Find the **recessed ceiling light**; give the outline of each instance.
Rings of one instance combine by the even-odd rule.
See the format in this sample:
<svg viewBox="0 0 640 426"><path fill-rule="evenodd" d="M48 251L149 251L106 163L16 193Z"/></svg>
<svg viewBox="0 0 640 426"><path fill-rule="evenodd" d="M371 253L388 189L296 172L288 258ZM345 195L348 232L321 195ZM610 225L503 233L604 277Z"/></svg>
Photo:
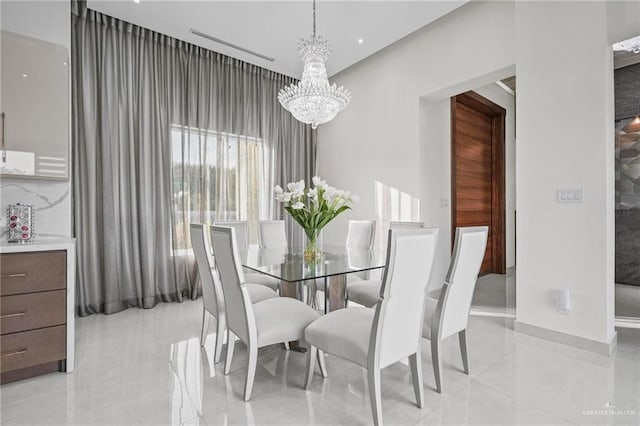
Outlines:
<svg viewBox="0 0 640 426"><path fill-rule="evenodd" d="M132 0L136 3L140 3L140 0Z"/></svg>
<svg viewBox="0 0 640 426"><path fill-rule="evenodd" d="M363 44L364 40L361 38L359 38L358 41L359 44Z"/></svg>
<svg viewBox="0 0 640 426"><path fill-rule="evenodd" d="M22 74L21 76L22 78L26 78L29 76L26 74Z"/></svg>

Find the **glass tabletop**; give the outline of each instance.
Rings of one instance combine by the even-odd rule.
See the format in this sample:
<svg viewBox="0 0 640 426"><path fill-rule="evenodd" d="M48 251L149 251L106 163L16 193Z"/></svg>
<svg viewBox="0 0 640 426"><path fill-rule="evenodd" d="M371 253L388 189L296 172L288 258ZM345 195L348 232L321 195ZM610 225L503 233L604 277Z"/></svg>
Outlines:
<svg viewBox="0 0 640 426"><path fill-rule="evenodd" d="M304 247L297 247L286 249L268 249L252 248L240 253L242 265L250 269L273 277L283 281L292 282L308 280L383 268L385 267L385 253L381 250L373 250L353 248L336 245L322 245L322 255L316 261L308 261L303 258Z"/></svg>

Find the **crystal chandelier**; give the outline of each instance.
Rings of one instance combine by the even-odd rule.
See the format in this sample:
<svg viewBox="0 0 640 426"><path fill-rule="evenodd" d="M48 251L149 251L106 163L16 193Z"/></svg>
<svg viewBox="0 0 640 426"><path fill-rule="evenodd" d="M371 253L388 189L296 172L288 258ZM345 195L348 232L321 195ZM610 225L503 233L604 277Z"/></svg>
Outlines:
<svg viewBox="0 0 640 426"><path fill-rule="evenodd" d="M640 53L640 36L638 36L613 44L613 50L620 51L624 50L636 54Z"/></svg>
<svg viewBox="0 0 640 426"><path fill-rule="evenodd" d="M325 65L331 51L328 41L320 36L316 36L316 1L313 0L313 34L310 38L298 40L298 52L304 62L304 68L300 82L280 90L278 98L283 107L292 113L297 120L310 125L315 130L319 124L325 123L333 119L337 113L346 107L351 98L349 91L334 84L330 86Z"/></svg>

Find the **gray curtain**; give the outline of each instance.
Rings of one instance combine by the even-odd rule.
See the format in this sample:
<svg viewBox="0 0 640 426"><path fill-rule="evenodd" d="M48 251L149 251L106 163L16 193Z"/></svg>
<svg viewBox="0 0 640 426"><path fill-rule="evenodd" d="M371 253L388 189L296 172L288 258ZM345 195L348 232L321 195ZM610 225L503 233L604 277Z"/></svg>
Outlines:
<svg viewBox="0 0 640 426"><path fill-rule="evenodd" d="M292 117L277 101L278 90L294 81L290 78L104 15L87 8L84 2L72 2L72 108L74 231L77 238L77 302L79 315L116 312L129 307L150 308L159 303L199 297L199 290L188 237L188 223L233 219L257 220L285 217L279 204L273 201L271 187L300 179L310 179L315 170L316 147L315 132ZM290 243L300 244L303 234L288 218Z"/></svg>

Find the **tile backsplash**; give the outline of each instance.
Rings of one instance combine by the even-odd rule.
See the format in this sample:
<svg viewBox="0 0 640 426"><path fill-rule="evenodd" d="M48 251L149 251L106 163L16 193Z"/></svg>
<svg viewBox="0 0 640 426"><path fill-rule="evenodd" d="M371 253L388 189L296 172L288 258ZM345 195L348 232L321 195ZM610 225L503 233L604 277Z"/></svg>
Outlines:
<svg viewBox="0 0 640 426"><path fill-rule="evenodd" d="M10 178L1 178L0 183L0 235L2 240L6 240L8 234L6 213L7 205L19 203L33 205L35 212L34 223L35 239L66 237L71 236L71 189L70 182L32 181Z"/></svg>

